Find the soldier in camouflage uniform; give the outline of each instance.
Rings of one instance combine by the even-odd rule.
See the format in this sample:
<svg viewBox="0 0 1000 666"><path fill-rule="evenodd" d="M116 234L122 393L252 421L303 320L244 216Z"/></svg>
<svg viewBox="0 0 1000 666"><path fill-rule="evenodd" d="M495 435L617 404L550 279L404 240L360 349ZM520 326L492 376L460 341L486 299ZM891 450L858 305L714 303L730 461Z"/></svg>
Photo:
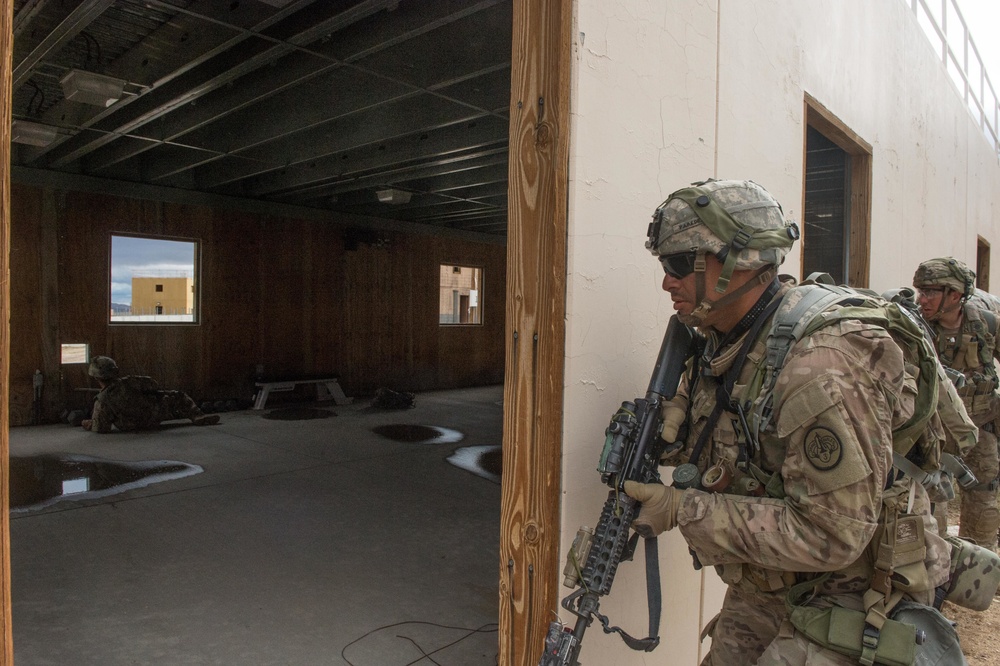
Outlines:
<svg viewBox="0 0 1000 666"><path fill-rule="evenodd" d="M913 286L918 289L918 300L923 316L932 326L936 339L936 348L942 364L964 374L965 385L957 389L969 415L979 430L978 445L963 458L980 483L974 488L963 490L961 504L960 535L988 548L996 548L1000 516L997 501L999 463L996 430L1000 397L997 392L998 380L993 359L1000 358L996 336L998 319L975 294L974 273L963 263L950 257L927 260L919 265L913 279Z"/></svg>
<svg viewBox="0 0 1000 666"><path fill-rule="evenodd" d="M111 432L113 427L121 431L130 431L152 428L167 420L180 419L189 419L196 425L213 425L219 423L219 415L205 415L189 396L180 391L159 389L155 380L146 376L120 376L120 371L114 360L108 357L100 356L93 358L88 373L97 380L102 388L96 399L91 419L84 420L81 425L85 429L100 433Z"/></svg>
<svg viewBox="0 0 1000 666"><path fill-rule="evenodd" d="M826 609L835 605L862 612L874 577L873 547L885 505L908 504L921 537L906 598L928 605L949 574L949 546L936 533L924 487L893 471L892 429L912 416L915 400L912 377L906 373L902 351L884 328L857 320L842 320L793 343L773 388L773 414L757 440L749 442L739 414L756 398L751 387L759 387L769 323L792 287L776 278L776 270L798 235L796 226L784 220L779 203L752 181L709 181L675 192L657 209L647 245L665 269L663 284L680 319L704 333L707 342L690 381L683 381L676 397L664 406L663 439L673 441L684 422L681 445L664 464L694 463L700 473L716 466L735 471L736 478L723 490L709 491L626 482L625 491L643 504L634 526L645 536L678 527L698 561L715 567L728 588L721 612L703 631L714 640L702 665L775 664L858 664L857 659L811 641L791 623L786 597L793 585L817 580L809 606ZM771 479L752 492L740 469Z"/></svg>

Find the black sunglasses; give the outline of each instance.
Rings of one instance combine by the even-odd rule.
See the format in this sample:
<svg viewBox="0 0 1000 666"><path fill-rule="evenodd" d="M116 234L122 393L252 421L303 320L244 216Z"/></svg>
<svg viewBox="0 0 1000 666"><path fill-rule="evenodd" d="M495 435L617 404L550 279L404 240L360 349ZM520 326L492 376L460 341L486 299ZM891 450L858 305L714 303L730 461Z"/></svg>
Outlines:
<svg viewBox="0 0 1000 666"><path fill-rule="evenodd" d="M660 261L666 274L675 279L680 280L695 271L695 263L697 255L697 251L685 251L687 252L674 253L661 256Z"/></svg>

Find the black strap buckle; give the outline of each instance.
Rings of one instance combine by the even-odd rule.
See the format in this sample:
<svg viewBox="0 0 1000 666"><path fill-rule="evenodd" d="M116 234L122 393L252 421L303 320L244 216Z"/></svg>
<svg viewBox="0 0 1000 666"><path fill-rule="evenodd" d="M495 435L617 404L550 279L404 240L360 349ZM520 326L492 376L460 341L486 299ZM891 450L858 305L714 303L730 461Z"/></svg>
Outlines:
<svg viewBox="0 0 1000 666"><path fill-rule="evenodd" d="M752 235L743 229L739 229L733 238L730 243L730 246L740 252L747 247L752 239Z"/></svg>

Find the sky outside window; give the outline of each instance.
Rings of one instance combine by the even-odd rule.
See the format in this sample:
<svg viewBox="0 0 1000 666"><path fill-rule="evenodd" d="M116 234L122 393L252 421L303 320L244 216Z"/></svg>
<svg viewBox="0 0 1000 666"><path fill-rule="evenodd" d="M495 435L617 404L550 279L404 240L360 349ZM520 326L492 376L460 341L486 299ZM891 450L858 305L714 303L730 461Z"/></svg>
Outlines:
<svg viewBox="0 0 1000 666"><path fill-rule="evenodd" d="M127 236L111 236L111 284L110 289L112 318L116 320L126 314L132 315L143 314L129 310L134 306L133 289L136 279L164 278L159 282L165 283L171 280L187 279L190 286L185 289L195 293L194 284L196 273L197 242ZM172 321L194 321L194 312L184 313L184 319L172 319Z"/></svg>

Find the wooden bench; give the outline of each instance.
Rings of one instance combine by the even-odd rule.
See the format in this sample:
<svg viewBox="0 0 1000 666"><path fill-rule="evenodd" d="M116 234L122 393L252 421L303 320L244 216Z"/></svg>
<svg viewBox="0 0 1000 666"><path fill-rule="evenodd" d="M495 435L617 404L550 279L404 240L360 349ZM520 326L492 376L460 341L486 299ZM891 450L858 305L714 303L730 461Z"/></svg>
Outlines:
<svg viewBox="0 0 1000 666"><path fill-rule="evenodd" d="M312 384L316 386L317 400L333 399L336 405L352 404L353 399L345 395L336 377L289 379L256 382L257 393L253 409L260 410L264 408L270 393L273 392L294 390L299 385L307 385Z"/></svg>

